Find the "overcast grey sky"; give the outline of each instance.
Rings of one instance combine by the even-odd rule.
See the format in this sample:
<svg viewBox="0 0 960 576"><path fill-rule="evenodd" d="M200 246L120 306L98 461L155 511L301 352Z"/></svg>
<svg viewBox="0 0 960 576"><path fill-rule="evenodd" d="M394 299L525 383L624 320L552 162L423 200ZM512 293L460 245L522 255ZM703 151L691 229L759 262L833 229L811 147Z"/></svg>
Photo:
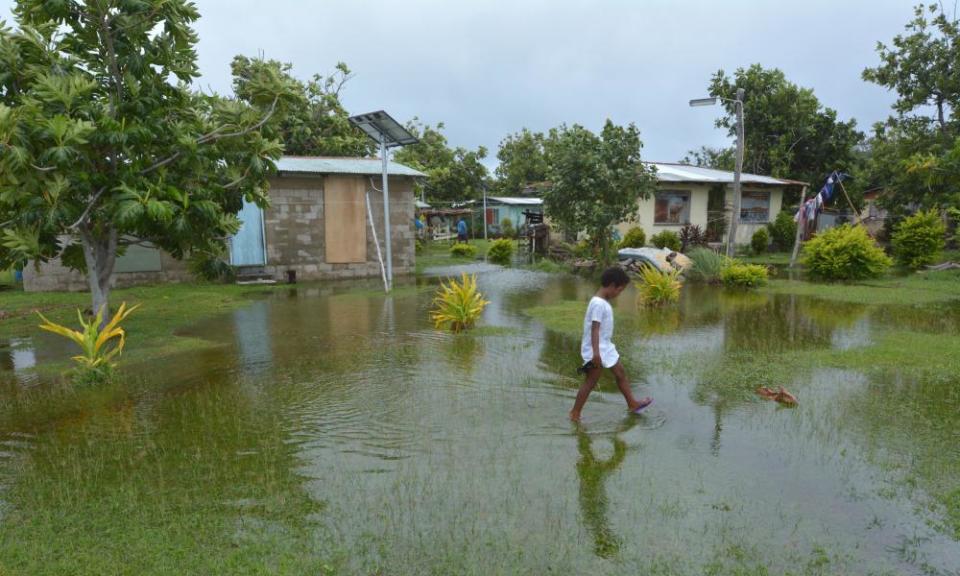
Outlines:
<svg viewBox="0 0 960 576"><path fill-rule="evenodd" d="M330 73L337 61L345 61L356 73L342 95L351 114L384 109L402 122L416 116L431 124L443 120L450 144L468 147L487 146L493 167L498 143L507 134L526 128L542 131L566 121L597 130L608 117L618 123L634 122L641 129L645 160L674 161L701 144L720 146L729 142L725 133L712 127L720 108L688 108L687 100L705 95L710 76L718 69L732 70L753 63L782 69L793 83L813 88L822 103L837 110L841 118L856 118L862 130L888 115L892 95L860 79L862 68L877 64L876 41L889 42L912 16L912 0L701 0L673 1L499 0L493 1L389 0L195 0L203 17L198 24L201 85L223 93L230 92L229 62L235 54L256 55L291 62L298 77ZM0 18L8 19L13 0L0 0Z"/></svg>

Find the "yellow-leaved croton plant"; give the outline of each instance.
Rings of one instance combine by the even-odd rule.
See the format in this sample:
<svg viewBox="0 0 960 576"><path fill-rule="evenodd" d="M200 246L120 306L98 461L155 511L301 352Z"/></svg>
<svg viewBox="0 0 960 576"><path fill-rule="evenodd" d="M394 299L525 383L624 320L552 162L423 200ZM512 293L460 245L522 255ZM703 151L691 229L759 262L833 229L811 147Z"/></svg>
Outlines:
<svg viewBox="0 0 960 576"><path fill-rule="evenodd" d="M106 325L100 330L103 314L103 307L92 320L85 321L80 311L77 312L82 330L75 330L52 322L38 312L38 314L44 322L39 327L44 330L63 336L73 341L82 349L82 353L71 358L86 368L93 369L112 366L112 360L121 354L125 343L125 331L119 324L131 313L138 308L139 304L127 309L125 301Z"/></svg>

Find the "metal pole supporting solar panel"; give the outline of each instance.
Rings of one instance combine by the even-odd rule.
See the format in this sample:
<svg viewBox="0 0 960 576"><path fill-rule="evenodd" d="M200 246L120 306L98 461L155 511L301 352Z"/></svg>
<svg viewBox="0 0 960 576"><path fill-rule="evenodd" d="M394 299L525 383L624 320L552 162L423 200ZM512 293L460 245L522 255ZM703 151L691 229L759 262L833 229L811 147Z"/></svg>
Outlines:
<svg viewBox="0 0 960 576"><path fill-rule="evenodd" d="M381 132L380 137L380 152L382 159L382 181L385 234L386 268L387 291L392 290L392 255L391 242L390 219L389 193L388 182L388 162L386 140L386 135Z"/></svg>
<svg viewBox="0 0 960 576"><path fill-rule="evenodd" d="M385 280L387 292L392 288L392 256L388 175L388 160L387 151L390 147L410 145L418 142L417 138L404 128L384 111L380 110L375 112L353 116L349 118L350 122L379 144L382 163L382 185L385 233L385 250L387 254Z"/></svg>

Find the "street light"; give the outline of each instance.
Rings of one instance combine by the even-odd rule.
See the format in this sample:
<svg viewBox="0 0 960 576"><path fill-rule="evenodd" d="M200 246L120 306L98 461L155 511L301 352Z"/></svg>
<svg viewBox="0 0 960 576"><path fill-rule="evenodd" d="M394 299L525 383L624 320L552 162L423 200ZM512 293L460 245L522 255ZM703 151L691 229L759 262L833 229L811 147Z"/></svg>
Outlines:
<svg viewBox="0 0 960 576"><path fill-rule="evenodd" d="M688 102L691 107L710 106L715 105L719 100L735 103L737 140L736 159L734 177L733 208L726 249L727 257L734 257L736 230L740 215L741 199L741 175L743 159L744 145L743 108L744 89L741 88L737 90L735 99L716 97L693 99Z"/></svg>

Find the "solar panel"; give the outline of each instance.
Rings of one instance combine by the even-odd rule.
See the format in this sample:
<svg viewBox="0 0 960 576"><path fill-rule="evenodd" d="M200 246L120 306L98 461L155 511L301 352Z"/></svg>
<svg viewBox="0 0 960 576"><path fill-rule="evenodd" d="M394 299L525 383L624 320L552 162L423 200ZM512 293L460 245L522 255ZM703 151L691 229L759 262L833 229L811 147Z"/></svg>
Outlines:
<svg viewBox="0 0 960 576"><path fill-rule="evenodd" d="M388 114L382 110L369 113L357 115L349 118L350 122L359 128L369 137L380 144L382 134L387 148L416 144L419 140Z"/></svg>

